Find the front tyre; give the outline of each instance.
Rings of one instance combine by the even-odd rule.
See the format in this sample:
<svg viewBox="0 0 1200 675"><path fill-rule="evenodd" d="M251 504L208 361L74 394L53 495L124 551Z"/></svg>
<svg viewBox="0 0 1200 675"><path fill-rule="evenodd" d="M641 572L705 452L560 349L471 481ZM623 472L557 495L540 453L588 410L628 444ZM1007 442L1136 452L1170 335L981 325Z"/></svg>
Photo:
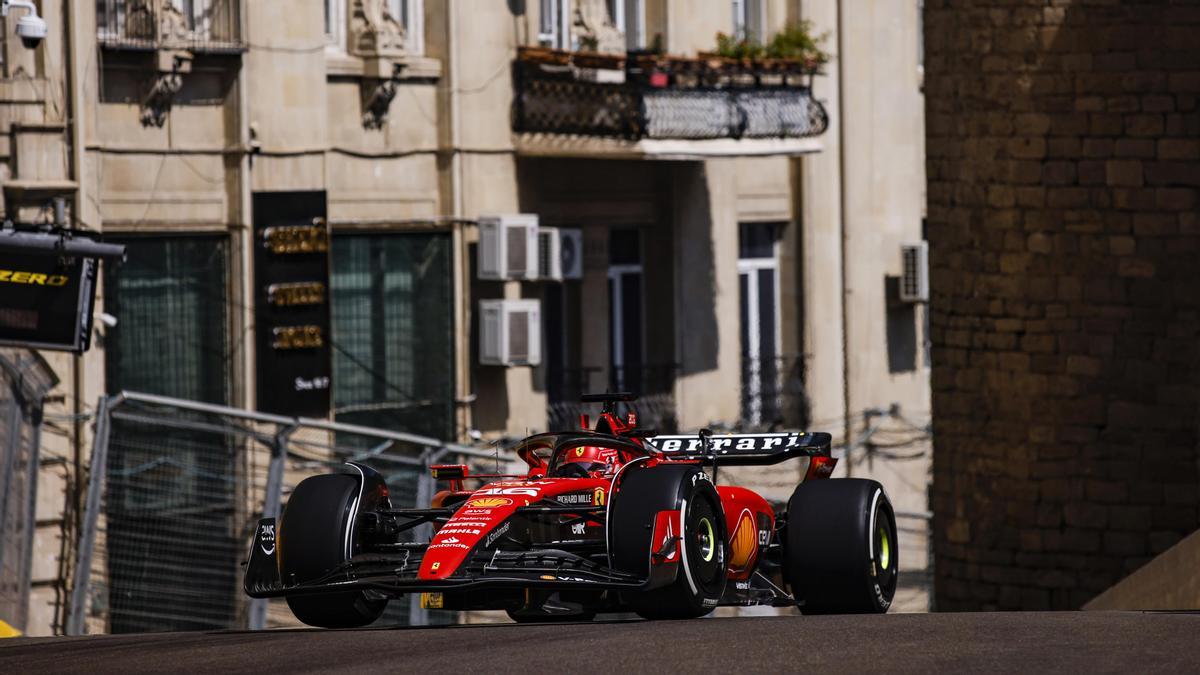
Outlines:
<svg viewBox="0 0 1200 675"><path fill-rule="evenodd" d="M321 578L348 560L356 548L352 529L360 504L360 477L342 474L329 474L310 477L302 481L293 492L286 505L279 530L279 556L281 577L285 584L308 582ZM365 626L377 620L386 606L387 600L368 597L362 590L326 594L287 596L287 602L294 615L305 624L325 628L348 628Z"/></svg>
<svg viewBox="0 0 1200 675"><path fill-rule="evenodd" d="M785 549L785 573L803 614L885 613L890 606L896 590L898 574L898 552L894 511L881 485L876 481L861 479L830 479L803 483L796 488L788 504Z"/></svg>
<svg viewBox="0 0 1200 675"><path fill-rule="evenodd" d="M623 480L611 504L610 523L614 561L618 568L641 574L647 573L651 553L661 547L661 542L650 541L654 519L659 511L676 510L683 514L673 530L679 535L679 568L674 580L667 585L644 593L629 594L629 603L637 614L648 619L680 619L704 616L715 608L724 591L728 573L725 517L718 493L701 469L685 465L667 465L644 469L636 469Z"/></svg>

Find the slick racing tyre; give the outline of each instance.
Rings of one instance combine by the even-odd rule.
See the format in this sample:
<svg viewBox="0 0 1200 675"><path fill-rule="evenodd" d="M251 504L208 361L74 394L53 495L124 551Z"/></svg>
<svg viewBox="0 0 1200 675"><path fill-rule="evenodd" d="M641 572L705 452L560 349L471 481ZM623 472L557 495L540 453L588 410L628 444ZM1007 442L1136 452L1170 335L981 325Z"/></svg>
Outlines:
<svg viewBox="0 0 1200 675"><path fill-rule="evenodd" d="M678 619L704 616L715 608L724 591L727 577L727 540L725 518L718 493L701 469L688 465L663 465L650 468L635 467L622 481L611 503L609 518L610 546L615 568L645 576L649 570L651 554L659 549L662 543L652 541L654 520L659 511L682 511L682 535L674 545L679 547L678 572L668 585L646 592L628 594L628 601L636 613L647 619Z"/></svg>
<svg viewBox="0 0 1200 675"><path fill-rule="evenodd" d="M785 573L803 614L885 613L890 606L897 586L898 554L895 518L891 503L878 482L861 479L829 479L803 483L797 487L788 503L785 548Z"/></svg>
<svg viewBox="0 0 1200 675"><path fill-rule="evenodd" d="M281 579L287 584L319 579L347 560L347 528L352 527L360 497L360 478L339 473L309 477L302 481L293 492L286 505L279 530L279 554ZM294 615L305 624L326 628L344 628L364 626L378 620L388 600L369 598L362 590L327 594L288 596L287 602Z"/></svg>

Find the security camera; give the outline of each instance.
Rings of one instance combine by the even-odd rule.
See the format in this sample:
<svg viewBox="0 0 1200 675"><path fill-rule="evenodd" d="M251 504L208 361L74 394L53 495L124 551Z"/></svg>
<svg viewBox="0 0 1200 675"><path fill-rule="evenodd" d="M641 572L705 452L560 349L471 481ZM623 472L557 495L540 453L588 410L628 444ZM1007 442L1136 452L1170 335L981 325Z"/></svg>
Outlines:
<svg viewBox="0 0 1200 675"><path fill-rule="evenodd" d="M28 15L18 19L15 31L20 38L24 46L29 49L36 49L46 36L48 31L46 22L40 17L33 15Z"/></svg>
<svg viewBox="0 0 1200 675"><path fill-rule="evenodd" d="M25 47L31 49L36 49L47 35L48 30L46 22L38 16L36 7L31 0L0 0L0 16L7 17L11 8L24 8L28 10L28 14L18 19L15 31Z"/></svg>

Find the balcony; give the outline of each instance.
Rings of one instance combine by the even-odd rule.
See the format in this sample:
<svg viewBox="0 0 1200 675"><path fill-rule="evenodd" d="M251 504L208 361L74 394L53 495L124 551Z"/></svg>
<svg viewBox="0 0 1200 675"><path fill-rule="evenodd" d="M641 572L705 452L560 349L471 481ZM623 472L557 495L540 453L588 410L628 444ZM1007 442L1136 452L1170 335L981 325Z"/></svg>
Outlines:
<svg viewBox="0 0 1200 675"><path fill-rule="evenodd" d="M819 137L829 126L824 106L812 96L813 71L796 62L740 62L713 58L687 59L642 54L614 55L565 52L540 48L523 48L514 64L515 99L512 119L519 153L536 156L611 156L615 158L687 159L722 156L797 155L821 150Z"/></svg>
<svg viewBox="0 0 1200 675"><path fill-rule="evenodd" d="M245 50L241 32L240 6L238 0L97 0L97 36L100 46L106 49L133 51L181 50L195 53L236 54Z"/></svg>

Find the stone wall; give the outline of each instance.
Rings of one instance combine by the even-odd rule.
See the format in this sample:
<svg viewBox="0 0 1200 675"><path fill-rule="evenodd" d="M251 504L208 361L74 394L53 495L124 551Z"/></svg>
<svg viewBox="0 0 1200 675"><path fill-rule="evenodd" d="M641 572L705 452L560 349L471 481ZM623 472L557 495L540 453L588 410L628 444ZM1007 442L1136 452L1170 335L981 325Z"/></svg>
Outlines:
<svg viewBox="0 0 1200 675"><path fill-rule="evenodd" d="M925 0L927 151L932 300L936 599L939 610L1077 608L1200 525L1200 473L1197 412L1200 275L1197 198L1200 187L1200 2L1111 0Z"/></svg>

